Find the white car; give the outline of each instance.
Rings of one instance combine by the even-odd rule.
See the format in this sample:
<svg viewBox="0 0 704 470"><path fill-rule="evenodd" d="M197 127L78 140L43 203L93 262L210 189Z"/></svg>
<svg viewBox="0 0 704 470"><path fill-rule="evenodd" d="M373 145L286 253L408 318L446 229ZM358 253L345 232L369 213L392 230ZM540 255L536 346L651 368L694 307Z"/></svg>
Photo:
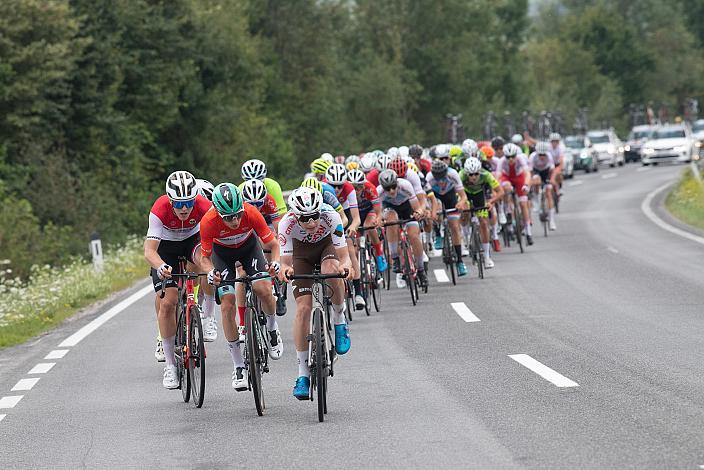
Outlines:
<svg viewBox="0 0 704 470"><path fill-rule="evenodd" d="M704 153L704 119L696 120L692 125L692 131L694 139L696 140L695 145L698 149L698 151L694 158L701 160L702 156L702 153Z"/></svg>
<svg viewBox="0 0 704 470"><path fill-rule="evenodd" d="M598 156L598 164L608 164L611 168L617 165L621 166L625 163L624 150L624 145L618 137L613 129L593 130L588 132L587 136Z"/></svg>
<svg viewBox="0 0 704 470"><path fill-rule="evenodd" d="M669 125L662 126L656 129L649 141L644 144L641 150L641 160L643 165L656 164L660 162L690 162L694 155L698 155L698 148L689 126L684 123L679 124Z"/></svg>

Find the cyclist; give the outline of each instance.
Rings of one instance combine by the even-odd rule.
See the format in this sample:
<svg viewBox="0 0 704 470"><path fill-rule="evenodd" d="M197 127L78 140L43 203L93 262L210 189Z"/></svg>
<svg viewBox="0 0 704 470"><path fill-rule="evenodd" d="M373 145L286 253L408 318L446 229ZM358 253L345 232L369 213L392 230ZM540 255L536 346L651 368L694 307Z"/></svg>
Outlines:
<svg viewBox="0 0 704 470"><path fill-rule="evenodd" d="M313 177L308 177L301 183L301 187L308 187L316 190L322 194L324 203L329 205L338 212L344 225L348 225L348 220L342 205L338 199L334 188L328 183L324 181L321 181Z"/></svg>
<svg viewBox="0 0 704 470"><path fill-rule="evenodd" d="M378 186L378 177L381 171L385 170L392 159L386 154L381 153L378 154L376 159L375 166L371 171L366 174L366 177L373 185Z"/></svg>
<svg viewBox="0 0 704 470"><path fill-rule="evenodd" d="M207 180L203 179L196 179L198 191L200 195L201 195L210 201L212 201L212 196L214 189L214 185Z"/></svg>
<svg viewBox="0 0 704 470"><path fill-rule="evenodd" d="M419 175L421 174L424 176L428 174L431 170L431 160L423 157L423 149L419 144L414 144L409 147L409 155L413 160L416 165L419 169Z"/></svg>
<svg viewBox="0 0 704 470"><path fill-rule="evenodd" d="M248 276L268 271L272 277L279 271L279 247L274 234L268 227L264 218L255 207L244 202L239 188L232 183L222 183L215 187L213 198L213 206L203 218L200 229L201 235L201 253L203 257L202 267L208 272L208 282L212 285L219 286L221 281L227 281L236 278L236 266L240 264ZM223 330L233 363L232 386L236 391L248 390L248 382L244 372L245 366L240 347L240 341L236 318L235 288L231 285L225 285L218 288L222 300L221 307ZM267 315L267 326L270 357L275 360L281 358L283 351L283 343L276 319L276 302L268 279L262 279L253 283L252 290L261 303L263 312ZM259 240L271 253L271 262L267 263Z"/></svg>
<svg viewBox="0 0 704 470"><path fill-rule="evenodd" d="M501 199L489 212L489 220L491 228L491 236L494 252L501 252L501 245L498 238L499 223L506 224L506 219ZM494 158L495 152L491 146L483 146L476 153L482 164L482 168L486 170L496 177L498 166L498 159ZM486 197L490 199L492 191L488 187Z"/></svg>
<svg viewBox="0 0 704 470"><path fill-rule="evenodd" d="M495 153L495 158L496 158L500 159L504 157L503 148L506 143L505 143L504 139L500 136L497 136L492 139L490 144L493 149Z"/></svg>
<svg viewBox="0 0 704 470"><path fill-rule="evenodd" d="M255 179L260 180L263 182L266 188L267 194L271 195L275 202L279 214L282 215L287 211L281 188L278 182L272 179L267 177L267 170L265 164L261 160L255 159L250 159L243 164L241 168L241 176L244 181ZM240 191L242 191L243 183L239 187Z"/></svg>
<svg viewBox="0 0 704 470"><path fill-rule="evenodd" d="M529 155L529 147L525 141L523 136L522 135L517 133L518 134L514 134L511 138L511 142L519 147L524 155Z"/></svg>
<svg viewBox="0 0 704 470"><path fill-rule="evenodd" d="M348 172L347 178L354 188L356 193L360 215L360 219L363 226L368 227L380 224L382 218L381 211L381 206L376 187L366 179L364 173L360 170L353 170ZM387 262L383 253L383 247L376 230L369 230L367 233L373 248L379 272L384 272L387 268Z"/></svg>
<svg viewBox="0 0 704 470"><path fill-rule="evenodd" d="M170 174L166 181L166 193L157 199L150 210L148 230L144 244L144 257L151 267L151 275L156 294L155 305L166 365L164 369L162 385L169 390L179 387L174 351L177 324L176 309L178 301L176 281L172 279L172 274L179 273L179 257L186 257L191 266L201 264L201 259L197 252L197 247L200 240L199 232L201 220L212 205L207 199L199 194L195 177L187 171L177 171ZM163 300L159 295L163 284L165 288ZM212 298L212 288L208 287L205 292ZM208 313L212 316L212 310Z"/></svg>
<svg viewBox="0 0 704 470"><path fill-rule="evenodd" d="M439 205L431 188L428 187L426 180L427 176L431 173L432 160L427 158L423 158L423 149L420 145L414 144L409 147L409 154L418 170L416 172L420 178L422 187L427 195L425 208L430 211L430 218L426 218L423 222L421 235L423 246L430 243L431 237L431 233L433 229L433 221L437 219L437 215Z"/></svg>
<svg viewBox="0 0 704 470"><path fill-rule="evenodd" d="M556 173L555 178L556 185L553 188L556 195L559 193L562 187L563 175L563 166L565 149L561 141L561 137L559 133L551 133L549 137L550 141L549 152L555 166L554 172Z"/></svg>
<svg viewBox="0 0 704 470"><path fill-rule="evenodd" d="M527 244L532 246L533 242L529 208L527 195L528 187L531 181L529 162L525 156L520 153L520 149L514 144L510 143L504 146L499 153L497 149L497 156L500 152L503 156L499 162L497 173L505 194L504 206L506 213L507 222L511 223L509 217L512 217L512 204L510 194L515 191L522 209Z"/></svg>
<svg viewBox="0 0 704 470"><path fill-rule="evenodd" d="M350 278L351 266L341 220L338 214L329 206L324 204L320 193L311 188L303 187L294 190L289 197L290 210L283 218L280 225L279 243L281 250L282 275L285 279L293 274L311 274L315 266L319 265L322 274L345 273ZM312 280L294 280L292 284L296 305L296 314L293 324L293 334L299 370L293 391L293 396L300 400L309 399L310 375L308 360L308 341L310 318L312 306ZM341 278L327 281L333 288L332 305L335 334L335 347L337 354L347 354L351 344L349 333L344 314L344 285Z"/></svg>
<svg viewBox="0 0 704 470"><path fill-rule="evenodd" d="M328 168L333 164L332 162L322 158L318 158L312 162L310 167L313 174L313 177L321 181L325 180L325 175Z"/></svg>
<svg viewBox="0 0 704 470"><path fill-rule="evenodd" d="M557 173L555 165L550 154L550 145L546 142L536 142L536 150L530 157L530 163L532 170L532 174L531 187L533 194L537 194L539 188L544 186L546 193L546 200L549 213L549 229L552 231L556 230L555 217L555 210L553 200L553 191L557 186Z"/></svg>
<svg viewBox="0 0 704 470"><path fill-rule="evenodd" d="M455 145L450 147L450 153L449 151L451 162L450 166L458 171L461 170L464 162L464 158L470 155L465 155L465 154L461 146Z"/></svg>
<svg viewBox="0 0 704 470"><path fill-rule="evenodd" d="M209 342L217 340L217 321L214 314L215 308L213 290L207 283L206 279L200 278L195 290L195 294L199 298L202 309L201 313L202 315L203 333L204 341ZM199 194L211 201L214 187L208 180L202 179L196 179Z"/></svg>
<svg viewBox="0 0 704 470"><path fill-rule="evenodd" d="M420 204L411 183L404 179L398 178L396 172L390 169L386 169L379 176L379 184L377 191L382 202L384 222L392 222L401 219L422 218L424 211ZM418 279L422 287L426 287L428 282L424 267L424 254L417 219L406 223L408 236L416 263ZM388 241L390 254L392 258L392 268L395 273L401 273L400 261L398 251L398 244L399 234L397 230L387 230L386 234Z"/></svg>
<svg viewBox="0 0 704 470"><path fill-rule="evenodd" d="M431 187L436 199L440 200L445 209L455 208L459 211L468 208L467 196L463 190L463 186L458 173L453 168L449 168L443 161L437 160L432 163L431 173L427 176L427 184ZM460 226L460 212L455 212L447 215L449 226L452 234L453 246L457 255L457 271L459 276L463 276L467 274L467 270L462 258ZM436 235L436 244L438 239L440 240L440 247L442 247L442 238Z"/></svg>
<svg viewBox="0 0 704 470"><path fill-rule="evenodd" d="M464 167L459 176L465 191L471 207L480 207L487 206L490 210L494 205L504 194L503 189L499 183L491 173L481 167L481 162L476 158L468 158L465 163ZM490 257L489 228L489 210L481 210L476 213L480 223L480 235L484 252L485 266L489 269L494 267L494 264ZM487 201L487 187L493 192L491 196Z"/></svg>
<svg viewBox="0 0 704 470"><path fill-rule="evenodd" d="M376 161L376 156L371 152L365 154L361 159L359 165L359 169L366 175L374 169Z"/></svg>

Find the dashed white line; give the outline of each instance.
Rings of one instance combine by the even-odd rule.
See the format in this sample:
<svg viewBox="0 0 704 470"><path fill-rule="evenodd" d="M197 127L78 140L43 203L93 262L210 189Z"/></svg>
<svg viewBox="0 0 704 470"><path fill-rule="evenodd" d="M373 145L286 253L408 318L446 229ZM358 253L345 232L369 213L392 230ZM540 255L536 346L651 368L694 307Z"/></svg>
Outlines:
<svg viewBox="0 0 704 470"><path fill-rule="evenodd" d="M28 373L29 374L40 374L47 373L56 363L50 362L52 363L40 363L34 366Z"/></svg>
<svg viewBox="0 0 704 470"><path fill-rule="evenodd" d="M434 257L438 257L442 255L442 250L437 250L433 249L431 255L429 256Z"/></svg>
<svg viewBox="0 0 704 470"><path fill-rule="evenodd" d="M443 283L449 282L449 279L444 269L434 269L434 274L438 282Z"/></svg>
<svg viewBox="0 0 704 470"><path fill-rule="evenodd" d="M582 180L576 180L578 181L573 181L568 183L568 186L571 187L580 185L584 183L584 181Z"/></svg>
<svg viewBox="0 0 704 470"><path fill-rule="evenodd" d="M516 354L512 355L509 355L509 357L542 377L558 387L575 387L579 385L577 383L562 375L526 354Z"/></svg>
<svg viewBox="0 0 704 470"><path fill-rule="evenodd" d="M615 248L610 246L606 248L608 249L607 250L615 254L617 254L620 252Z"/></svg>
<svg viewBox="0 0 704 470"><path fill-rule="evenodd" d="M70 350L66 349L61 349L59 350L53 350L44 357L44 359L50 360L51 359L60 359L64 357L68 352Z"/></svg>
<svg viewBox="0 0 704 470"><path fill-rule="evenodd" d="M618 174L616 173L607 173L602 176L602 179L609 179L618 176Z"/></svg>
<svg viewBox="0 0 704 470"><path fill-rule="evenodd" d="M19 380L15 386L10 391L24 391L31 390L41 378L28 378Z"/></svg>
<svg viewBox="0 0 704 470"><path fill-rule="evenodd" d="M648 166L644 166L637 169L636 168L636 172L640 172L647 171L652 169L652 167Z"/></svg>
<svg viewBox="0 0 704 470"><path fill-rule="evenodd" d="M6 416L6 414L0 414L0 421L2 421Z"/></svg>
<svg viewBox="0 0 704 470"><path fill-rule="evenodd" d="M63 341L59 346L61 348L74 346L109 320L143 297L144 296L153 291L153 286L149 285L138 291L116 305L80 329L75 333Z"/></svg>
<svg viewBox="0 0 704 470"><path fill-rule="evenodd" d="M15 395L13 396L7 396L0 398L0 409L3 409L14 408L17 404L23 397L23 395Z"/></svg>
<svg viewBox="0 0 704 470"><path fill-rule="evenodd" d="M654 213L650 206L654 197L659 193L669 187L673 183L666 183L648 194L642 202L641 207L642 212L654 223L665 230L700 244L704 244L704 238L682 230L666 222Z"/></svg>
<svg viewBox="0 0 704 470"><path fill-rule="evenodd" d="M469 308L464 302L456 302L451 304L452 307L461 318L466 322L479 322L480 320Z"/></svg>

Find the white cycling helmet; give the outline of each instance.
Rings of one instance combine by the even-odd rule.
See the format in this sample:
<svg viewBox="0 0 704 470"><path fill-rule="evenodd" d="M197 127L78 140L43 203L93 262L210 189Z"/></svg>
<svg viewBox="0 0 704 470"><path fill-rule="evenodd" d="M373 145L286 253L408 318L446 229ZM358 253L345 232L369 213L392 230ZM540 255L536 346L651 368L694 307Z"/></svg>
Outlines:
<svg viewBox="0 0 704 470"><path fill-rule="evenodd" d="M514 134L511 138L511 142L517 145L519 145L523 144L523 140L524 140L522 135L517 133L518 134Z"/></svg>
<svg viewBox="0 0 704 470"><path fill-rule="evenodd" d="M404 160L409 156L409 147L404 145L405 146L401 146L398 148L399 154Z"/></svg>
<svg viewBox="0 0 704 470"><path fill-rule="evenodd" d="M341 185L345 183L347 179L347 170L343 164L332 164L326 172L326 178L328 182L332 185Z"/></svg>
<svg viewBox="0 0 704 470"><path fill-rule="evenodd" d="M320 212L323 202L322 194L318 191L309 187L300 187L293 190L288 199L288 204L292 212L297 216L314 214Z"/></svg>
<svg viewBox="0 0 704 470"><path fill-rule="evenodd" d="M535 146L535 150L537 154L542 154L547 155L549 152L551 147L549 143L544 141L538 141Z"/></svg>
<svg viewBox="0 0 704 470"><path fill-rule="evenodd" d="M450 146L445 144L440 144L436 146L436 154L437 158L448 158L450 155Z"/></svg>
<svg viewBox="0 0 704 470"><path fill-rule="evenodd" d="M475 157L479 149L477 142L472 139L467 139L462 142L461 148L466 157Z"/></svg>
<svg viewBox="0 0 704 470"><path fill-rule="evenodd" d="M505 156L510 157L518 155L519 152L520 154L520 149L516 144L512 143L508 143L503 146L503 152Z"/></svg>
<svg viewBox="0 0 704 470"><path fill-rule="evenodd" d="M326 153L321 154L320 158L324 160L331 161L329 162L334 163L334 158L331 153L326 152Z"/></svg>
<svg viewBox="0 0 704 470"><path fill-rule="evenodd" d="M470 157L472 158L467 158L464 164L464 168L465 172L471 174L475 174L480 172L482 167L480 160L478 158Z"/></svg>
<svg viewBox="0 0 704 470"><path fill-rule="evenodd" d="M256 204L263 203L267 195L266 187L263 182L257 179L253 179L245 182L242 188L242 195L245 202L252 204Z"/></svg>
<svg viewBox="0 0 704 470"><path fill-rule="evenodd" d="M376 168L380 171L381 171L385 170L392 159L388 156L390 155L384 154L382 153L377 159L375 165Z"/></svg>
<svg viewBox="0 0 704 470"><path fill-rule="evenodd" d="M189 171L175 171L169 175L166 181L166 193L171 201L188 201L196 198L198 194L198 186L196 178Z"/></svg>
<svg viewBox="0 0 704 470"><path fill-rule="evenodd" d="M244 181L255 179L262 180L266 178L267 172L265 164L261 160L255 159L250 159L243 164L241 168L241 176Z"/></svg>
<svg viewBox="0 0 704 470"><path fill-rule="evenodd" d="M385 189L397 184L398 179L397 175L395 171L391 169L386 169L379 174L378 180L380 185Z"/></svg>
<svg viewBox="0 0 704 470"><path fill-rule="evenodd" d="M212 197L214 189L214 185L207 180L203 179L196 179L199 194L205 197L210 201L212 201Z"/></svg>
<svg viewBox="0 0 704 470"><path fill-rule="evenodd" d="M364 183L366 179L365 175L362 171L358 169L356 169L348 171L347 176L348 181L354 185L358 185Z"/></svg>
<svg viewBox="0 0 704 470"><path fill-rule="evenodd" d="M391 159L393 159L397 157L399 153L399 149L396 147L392 147L388 149L386 153L389 157Z"/></svg>
<svg viewBox="0 0 704 470"><path fill-rule="evenodd" d="M371 152L365 154L361 159L359 163L359 168L362 172L367 173L371 171L374 167L376 162L376 156Z"/></svg>
<svg viewBox="0 0 704 470"><path fill-rule="evenodd" d="M561 137L559 133L555 132L550 134L549 139L551 141L560 141L561 139Z"/></svg>
<svg viewBox="0 0 704 470"><path fill-rule="evenodd" d="M360 158L358 155L349 155L345 160L345 164L346 164L354 162L359 163L361 159Z"/></svg>

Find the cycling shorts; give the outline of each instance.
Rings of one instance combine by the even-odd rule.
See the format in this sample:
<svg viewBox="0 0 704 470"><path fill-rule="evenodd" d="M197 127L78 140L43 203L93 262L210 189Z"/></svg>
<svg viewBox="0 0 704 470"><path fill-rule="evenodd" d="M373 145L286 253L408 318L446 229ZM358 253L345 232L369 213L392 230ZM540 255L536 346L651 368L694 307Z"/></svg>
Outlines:
<svg viewBox="0 0 704 470"><path fill-rule="evenodd" d="M161 240L157 249L159 255L166 264L172 267L172 274L180 274L179 257L185 257L190 263L194 262L196 249L200 249L199 243L200 239L200 233L198 232L186 239L181 241L173 241ZM163 281L159 278L156 269L151 268L150 273L153 282L155 293L161 290ZM165 279L166 283L165 288L173 288L177 287L177 280L173 279Z"/></svg>
<svg viewBox="0 0 704 470"><path fill-rule="evenodd" d="M293 238L293 265L294 273L301 274L312 274L315 266L320 266L322 262L329 259L333 259L338 260L336 250L332 242L332 237L329 235L315 243L307 243ZM292 287L295 298L307 295L312 295L312 290L313 280L309 279L298 279L292 281Z"/></svg>
<svg viewBox="0 0 704 470"><path fill-rule="evenodd" d="M241 265L247 275L250 276L266 271L267 263L262 249L259 240L256 236L250 236L244 244L236 248L228 247L216 244L213 245L213 250L212 259L215 270L220 271L223 280L234 280L237 276L237 264ZM234 294L234 287L230 285L219 287L219 292L220 296L230 294Z"/></svg>
<svg viewBox="0 0 704 470"><path fill-rule="evenodd" d="M412 218L413 214L413 209L409 201L407 201L399 205L395 205L385 202L383 204L383 209L386 211L394 211L398 216L400 220L408 219Z"/></svg>
<svg viewBox="0 0 704 470"><path fill-rule="evenodd" d="M445 209L451 209L455 208L458 202L457 193L454 191L450 191L443 195L435 193L436 198L440 201ZM459 216L458 213L453 213L448 215L448 218L454 218Z"/></svg>
<svg viewBox="0 0 704 470"><path fill-rule="evenodd" d="M482 191L474 194L468 194L468 199L470 202L470 206L474 208L477 207L482 207L486 205L486 194ZM476 212L477 217L488 218L488 211L487 209Z"/></svg>
<svg viewBox="0 0 704 470"><path fill-rule="evenodd" d="M543 185L548 184L550 183L550 179L552 172L553 171L549 168L546 169L541 171L534 170L536 171L533 172L533 176L539 176Z"/></svg>
<svg viewBox="0 0 704 470"><path fill-rule="evenodd" d="M524 185L526 185L526 179L524 174L517 176L519 177L511 178L503 173L500 177L500 182L505 183L507 182L511 184L518 197L526 196L526 192L523 188Z"/></svg>

